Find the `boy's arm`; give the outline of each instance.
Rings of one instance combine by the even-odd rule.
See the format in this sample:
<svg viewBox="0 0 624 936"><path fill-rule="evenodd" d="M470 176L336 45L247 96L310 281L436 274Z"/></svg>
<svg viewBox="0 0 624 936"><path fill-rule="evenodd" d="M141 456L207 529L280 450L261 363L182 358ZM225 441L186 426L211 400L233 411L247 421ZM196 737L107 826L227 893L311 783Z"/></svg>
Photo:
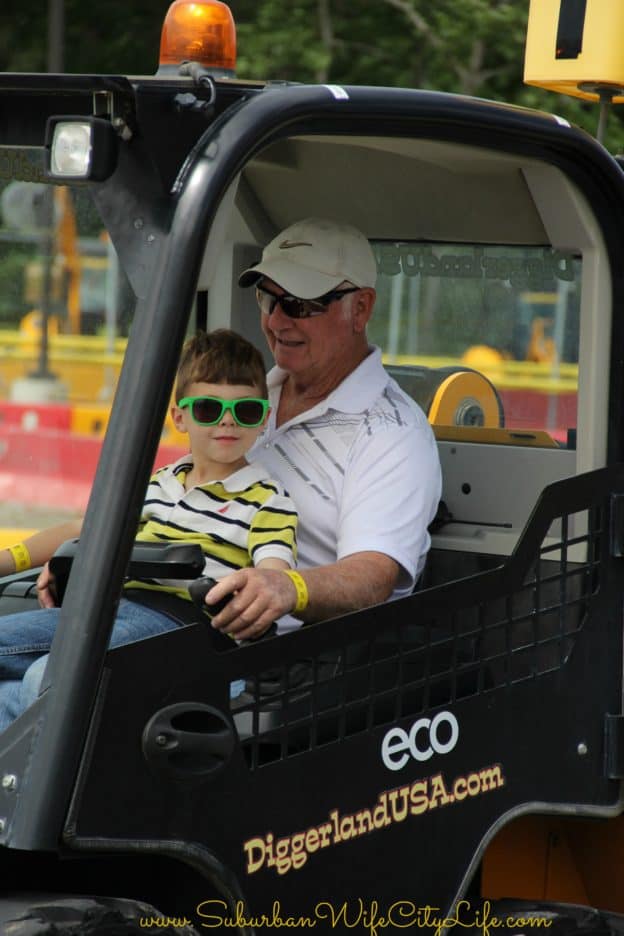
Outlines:
<svg viewBox="0 0 624 936"><path fill-rule="evenodd" d="M268 558L261 560L257 563L256 568L266 569L287 570L291 568L290 564L284 560L277 558Z"/></svg>
<svg viewBox="0 0 624 936"><path fill-rule="evenodd" d="M292 500L280 489L270 496L256 512L251 523L247 544L250 557L254 567L259 568L285 570L296 566L296 533L298 517ZM269 564L274 561L279 564Z"/></svg>
<svg viewBox="0 0 624 936"><path fill-rule="evenodd" d="M23 541L30 558L29 567L34 568L42 565L49 560L59 546L67 540L79 537L82 525L82 518L51 527L32 535ZM16 571L16 560L9 548L0 550L0 576L9 575Z"/></svg>

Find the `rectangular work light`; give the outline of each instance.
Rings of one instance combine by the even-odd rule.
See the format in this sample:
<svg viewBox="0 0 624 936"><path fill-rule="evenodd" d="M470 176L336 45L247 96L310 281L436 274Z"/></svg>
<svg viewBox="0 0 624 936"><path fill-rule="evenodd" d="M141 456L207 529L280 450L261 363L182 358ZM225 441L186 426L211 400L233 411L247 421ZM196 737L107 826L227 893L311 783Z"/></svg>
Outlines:
<svg viewBox="0 0 624 936"><path fill-rule="evenodd" d="M93 117L49 117L46 128L46 171L48 176L59 181L102 181L109 177L116 168L118 137L109 120Z"/></svg>

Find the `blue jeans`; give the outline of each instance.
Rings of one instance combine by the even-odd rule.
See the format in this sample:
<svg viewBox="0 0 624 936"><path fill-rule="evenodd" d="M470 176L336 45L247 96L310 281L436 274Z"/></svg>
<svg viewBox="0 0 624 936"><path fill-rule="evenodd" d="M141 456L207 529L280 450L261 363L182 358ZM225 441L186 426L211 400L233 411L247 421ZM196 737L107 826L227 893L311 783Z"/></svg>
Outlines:
<svg viewBox="0 0 624 936"><path fill-rule="evenodd" d="M0 617L0 731L2 731L37 698L60 612L59 608L29 611ZM176 629L179 625L166 615L150 608L122 598L120 602L109 645L112 648ZM230 694L233 698L240 694L245 685L237 682L231 684Z"/></svg>

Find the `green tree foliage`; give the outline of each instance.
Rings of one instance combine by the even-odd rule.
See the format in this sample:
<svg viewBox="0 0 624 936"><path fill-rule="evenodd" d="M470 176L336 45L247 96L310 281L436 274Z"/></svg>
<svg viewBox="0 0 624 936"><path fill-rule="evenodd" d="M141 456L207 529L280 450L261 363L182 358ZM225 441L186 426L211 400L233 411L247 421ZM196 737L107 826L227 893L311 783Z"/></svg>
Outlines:
<svg viewBox="0 0 624 936"><path fill-rule="evenodd" d="M24 280L26 265L33 257L33 249L24 245L13 245L7 250L0 248L0 328L7 325L14 327L29 309L24 294Z"/></svg>
<svg viewBox="0 0 624 936"><path fill-rule="evenodd" d="M238 24L239 76L281 80L412 87L468 94L554 112L594 134L598 124L598 108L590 103L523 85L524 50L529 0L348 0L264 0L260 4L245 0L232 0L231 6ZM606 144L613 152L624 148L624 131L618 111L611 116Z"/></svg>
<svg viewBox="0 0 624 936"><path fill-rule="evenodd" d="M65 39L64 48L65 71L75 73L152 74L157 70L161 25L171 0L106 0L102 2L85 2L81 0L64 0ZM47 15L49 0L0 0L0 71L47 71Z"/></svg>

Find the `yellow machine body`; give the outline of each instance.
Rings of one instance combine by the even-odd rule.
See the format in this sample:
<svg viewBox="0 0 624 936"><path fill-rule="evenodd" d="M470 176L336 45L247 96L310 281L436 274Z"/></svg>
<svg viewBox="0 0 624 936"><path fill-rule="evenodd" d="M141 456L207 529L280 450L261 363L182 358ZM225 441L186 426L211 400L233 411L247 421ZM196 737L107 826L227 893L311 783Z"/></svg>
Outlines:
<svg viewBox="0 0 624 936"><path fill-rule="evenodd" d="M584 3L577 0L531 0L530 5L526 47L524 81L550 90L595 101L601 96L596 89L601 87L612 92L614 103L624 103L624 5L613 0L588 0Z"/></svg>

